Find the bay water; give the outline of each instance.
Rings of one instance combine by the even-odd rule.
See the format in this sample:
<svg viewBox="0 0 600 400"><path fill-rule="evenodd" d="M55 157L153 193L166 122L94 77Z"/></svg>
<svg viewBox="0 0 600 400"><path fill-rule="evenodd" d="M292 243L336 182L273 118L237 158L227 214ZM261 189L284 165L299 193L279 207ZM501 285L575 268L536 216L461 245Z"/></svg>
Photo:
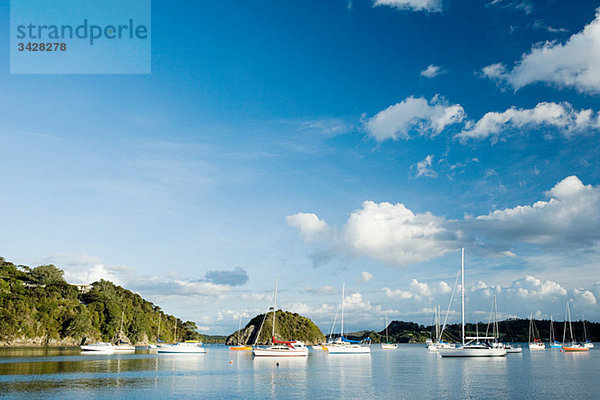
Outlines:
<svg viewBox="0 0 600 400"><path fill-rule="evenodd" d="M438 398L455 399L600 399L600 350L594 348L585 353L563 353L559 349L531 352L525 348L522 354L511 354L498 358L442 358L436 353L429 352L420 344L403 344L396 350L384 350L373 344L371 355L330 355L326 352L312 350L307 358L254 358L250 352L233 352L224 346L207 346L207 354L159 354L143 351L132 354L109 355L83 354L78 349L58 348L0 348L0 398L81 399L126 398L131 399L180 399L185 398L228 399L392 399Z"/></svg>

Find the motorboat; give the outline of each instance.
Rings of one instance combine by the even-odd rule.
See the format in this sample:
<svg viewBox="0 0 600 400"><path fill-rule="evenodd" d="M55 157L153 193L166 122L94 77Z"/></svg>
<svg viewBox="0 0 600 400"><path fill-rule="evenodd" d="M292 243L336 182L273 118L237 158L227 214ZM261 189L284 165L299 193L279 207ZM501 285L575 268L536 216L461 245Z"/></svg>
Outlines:
<svg viewBox="0 0 600 400"><path fill-rule="evenodd" d="M190 341L179 342L174 344L163 344L158 346L156 350L159 353L178 353L199 354L206 353L206 349L202 342L190 340Z"/></svg>

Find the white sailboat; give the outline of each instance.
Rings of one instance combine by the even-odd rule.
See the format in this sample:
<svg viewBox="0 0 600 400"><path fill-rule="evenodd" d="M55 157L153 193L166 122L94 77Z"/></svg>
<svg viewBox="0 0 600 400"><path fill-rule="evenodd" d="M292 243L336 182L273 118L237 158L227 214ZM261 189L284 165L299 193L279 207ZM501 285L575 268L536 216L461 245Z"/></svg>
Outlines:
<svg viewBox="0 0 600 400"><path fill-rule="evenodd" d="M114 346L114 350L115 352L124 353L135 352L135 346L133 346L129 343L123 340L123 331L124 315L124 311L122 311L122 315L120 327L119 336Z"/></svg>
<svg viewBox="0 0 600 400"><path fill-rule="evenodd" d="M370 347L361 345L360 342L354 341L343 337L344 329L344 306L345 286L344 282L342 290L341 313L341 336L332 343L328 343L327 347L329 354L370 354Z"/></svg>
<svg viewBox="0 0 600 400"><path fill-rule="evenodd" d="M549 329L550 333L549 342L549 347L552 348L561 348L562 346L556 339L553 321L553 317L551 315L550 320L550 327Z"/></svg>
<svg viewBox="0 0 600 400"><path fill-rule="evenodd" d="M190 341L179 342L174 344L161 346L157 348L157 353L166 353L189 354L201 354L206 353L206 349L202 342L190 340Z"/></svg>
<svg viewBox="0 0 600 400"><path fill-rule="evenodd" d="M499 347L492 347L488 342L480 343L473 343L472 340L491 340L495 338L491 337L465 337L465 307L464 296L465 292L464 287L464 247L461 252L461 308L462 330L461 334L462 340L462 344L451 348L439 348L438 351L442 357L497 357L506 355L506 349ZM469 343L465 341L469 339Z"/></svg>
<svg viewBox="0 0 600 400"><path fill-rule="evenodd" d="M582 320L584 335L584 344L583 342L584 347L591 348L595 347L594 346L594 345L588 337L588 333L586 328L585 319L584 315L582 315Z"/></svg>
<svg viewBox="0 0 600 400"><path fill-rule="evenodd" d="M576 342L573 333L571 318L571 314L569 304L569 302L567 301L565 313L565 321L563 333L563 337L562 352L582 352L589 351L589 348L584 346L584 345ZM568 317L571 343L566 343L566 321Z"/></svg>
<svg viewBox="0 0 600 400"><path fill-rule="evenodd" d="M278 281L278 278L276 281L274 296L273 318L272 327L272 346L265 348L256 348L252 351L254 356L262 357L266 356L277 357L303 357L308 356L308 348L304 342L300 341L280 341L275 339L275 329L276 313L277 309L276 305ZM259 336L257 335L257 341Z"/></svg>
<svg viewBox="0 0 600 400"><path fill-rule="evenodd" d="M492 345L494 347L503 347L507 353L522 353L522 349L520 346L512 345L509 343L504 343L500 342L499 326L497 312L497 304L496 297L494 294L493 299L493 312L494 318L492 328L492 335L495 339ZM490 312L490 319L488 322L488 326L486 330L486 336L487 336L491 319L492 312Z"/></svg>
<svg viewBox="0 0 600 400"><path fill-rule="evenodd" d="M386 338L385 343L382 343L381 345L382 349L390 350L393 349L397 349L398 346L397 343L391 343L389 342L388 333L388 325L387 314L386 312L385 319L385 332Z"/></svg>
<svg viewBox="0 0 600 400"><path fill-rule="evenodd" d="M97 343L86 345L81 345L80 348L83 352L90 354L110 354L114 353L114 347L111 343L105 342L97 342Z"/></svg>
<svg viewBox="0 0 600 400"><path fill-rule="evenodd" d="M537 350L545 350L545 344L539 339L535 338L535 333L536 329L533 320L532 314L530 314L530 321L528 335L528 343L529 349L534 351ZM533 339L533 343L532 341L531 339Z"/></svg>

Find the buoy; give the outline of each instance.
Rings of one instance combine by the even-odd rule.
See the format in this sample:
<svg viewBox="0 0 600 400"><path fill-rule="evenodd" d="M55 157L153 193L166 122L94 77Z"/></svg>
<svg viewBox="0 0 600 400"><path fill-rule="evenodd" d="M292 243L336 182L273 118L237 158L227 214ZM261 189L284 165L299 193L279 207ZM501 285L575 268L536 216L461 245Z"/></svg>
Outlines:
<svg viewBox="0 0 600 400"><path fill-rule="evenodd" d="M230 359L229 364L233 364L234 363L232 359L231 361Z"/></svg>
<svg viewBox="0 0 600 400"><path fill-rule="evenodd" d="M278 363L277 361L276 366L279 366L279 362Z"/></svg>

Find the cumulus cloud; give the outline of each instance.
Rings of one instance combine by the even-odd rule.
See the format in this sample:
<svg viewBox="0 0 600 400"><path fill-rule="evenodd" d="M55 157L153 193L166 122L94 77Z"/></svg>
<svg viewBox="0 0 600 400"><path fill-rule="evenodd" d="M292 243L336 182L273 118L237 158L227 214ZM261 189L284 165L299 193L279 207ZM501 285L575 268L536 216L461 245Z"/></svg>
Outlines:
<svg viewBox="0 0 600 400"><path fill-rule="evenodd" d="M300 212L296 214L287 216L285 219L287 224L293 227L298 228L300 233L304 240L309 241L318 238L327 232L328 228L326 222L322 220L314 213L304 213Z"/></svg>
<svg viewBox="0 0 600 400"><path fill-rule="evenodd" d="M394 105L390 106L386 109L378 112L374 117L363 119L365 129L378 143L388 139L409 139L413 131L417 132L422 135L434 136L440 133L448 126L461 122L465 116L463 107L458 104L450 105L437 95L430 102L422 97L409 97Z"/></svg>
<svg viewBox="0 0 600 400"><path fill-rule="evenodd" d="M398 298L404 300L410 299L421 300L425 299L429 301L432 300L434 295L446 295L452 291L452 289L445 281L441 281L436 284L429 284L425 282L420 282L416 279L412 279L409 285L409 291L404 291L400 289L390 289L389 287L385 287L381 290L386 294L387 297L394 298Z"/></svg>
<svg viewBox="0 0 600 400"><path fill-rule="evenodd" d="M565 178L544 194L547 198L531 204L496 210L487 214L476 216L467 215L462 219L450 220L428 212L416 213L400 203L364 201L361 208L351 213L345 225L327 239L339 250L360 257L366 257L392 265L404 266L437 258L460 247L470 247L505 257L516 258L515 249L523 245L532 245L549 252L560 253L570 250L598 251L600 244L600 187L585 185L575 175Z"/></svg>
<svg viewBox="0 0 600 400"><path fill-rule="evenodd" d="M553 128L565 136L586 133L600 129L600 115L589 109L576 110L567 102L558 103L548 102L541 102L532 109L519 109L512 107L503 112L488 112L474 124L469 123L467 128L455 136L462 141L469 139L483 139L490 136L497 137L515 129L536 128L544 127Z"/></svg>
<svg viewBox="0 0 600 400"><path fill-rule="evenodd" d="M420 72L420 75L427 78L433 78L442 74L446 72L439 66L435 66L437 65L430 64L426 69Z"/></svg>
<svg viewBox="0 0 600 400"><path fill-rule="evenodd" d="M385 202L381 203L376 203L372 201L364 201L361 209L353 212L348 219L344 231L345 242L359 255L370 257L388 263L402 265L432 259L456 248L456 236L444 226L445 220L430 213L415 214L401 203L393 204Z"/></svg>
<svg viewBox="0 0 600 400"><path fill-rule="evenodd" d="M437 177L437 172L432 168L433 155L427 155L424 159L416 164L416 177L426 176L427 177Z"/></svg>
<svg viewBox="0 0 600 400"><path fill-rule="evenodd" d="M442 12L442 0L374 0L373 7L382 6L387 6L401 10L423 11L428 12Z"/></svg>
<svg viewBox="0 0 600 400"><path fill-rule="evenodd" d="M564 43L549 41L535 45L529 53L525 54L519 62L509 71L503 64L493 64L483 69L483 75L489 78L504 82L511 86L516 90L533 83L540 82L552 84L561 87L571 87L585 93L596 94L600 92L600 9L597 9L594 20L584 27L582 31L573 35Z"/></svg>
<svg viewBox="0 0 600 400"><path fill-rule="evenodd" d="M370 273L366 271L362 271L361 274L360 278L358 280L359 283L366 283L370 281L373 277L374 276Z"/></svg>
<svg viewBox="0 0 600 400"><path fill-rule="evenodd" d="M246 284L245 283L250 279L246 270L240 267L236 267L234 270L228 271L227 270L211 271L206 272L205 279L209 282L217 284L233 286Z"/></svg>
<svg viewBox="0 0 600 400"><path fill-rule="evenodd" d="M474 234L482 235L497 243L527 243L539 245L552 249L557 248L563 249L570 248L577 249L592 248L598 244L600 240L600 188L589 185L585 185L575 176L570 176L559 182L550 190L546 194L550 199L546 201L538 201L532 205L519 206L495 211L489 214L464 220L464 229Z"/></svg>

